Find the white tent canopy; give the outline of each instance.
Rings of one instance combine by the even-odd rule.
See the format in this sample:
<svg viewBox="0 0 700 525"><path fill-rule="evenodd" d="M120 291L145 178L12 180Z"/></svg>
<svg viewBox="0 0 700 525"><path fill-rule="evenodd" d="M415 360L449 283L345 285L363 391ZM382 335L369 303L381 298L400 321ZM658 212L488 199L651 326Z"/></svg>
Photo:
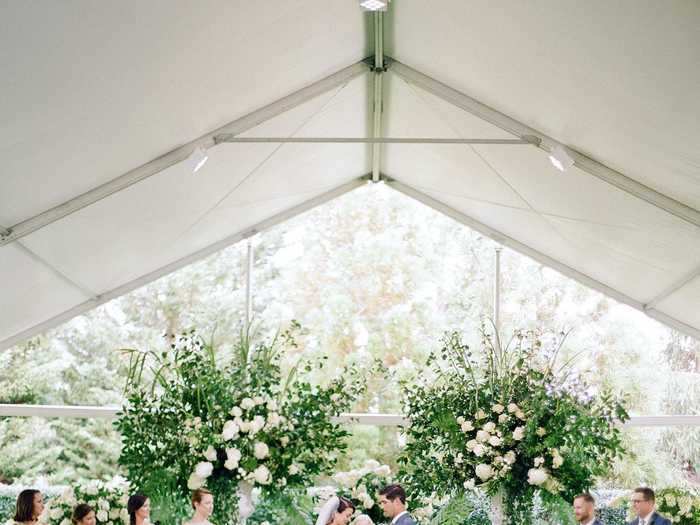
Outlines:
<svg viewBox="0 0 700 525"><path fill-rule="evenodd" d="M0 348L7 347L269 226L381 176L387 183L497 240L692 336L700 337L700 5L695 2L505 2L394 0L383 21L386 71L374 68L373 15L361 11L357 1L179 2L168 1L103 3L80 0L69 2L6 2L0 5L0 149L0 270L4 279L0 299ZM558 143L566 145L577 164L562 174L550 164L547 152ZM454 139L449 145L434 142L373 144L335 139L381 136L390 139ZM225 133L235 138L311 138L309 143L226 143ZM184 161L198 145L208 151L209 161L196 175ZM464 139L515 140L522 143L455 143Z"/></svg>

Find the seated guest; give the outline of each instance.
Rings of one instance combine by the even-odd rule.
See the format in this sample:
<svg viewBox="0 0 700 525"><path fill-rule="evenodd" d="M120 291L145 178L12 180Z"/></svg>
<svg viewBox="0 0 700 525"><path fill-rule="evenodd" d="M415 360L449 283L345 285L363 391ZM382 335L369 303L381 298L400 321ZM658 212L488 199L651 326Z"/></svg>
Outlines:
<svg viewBox="0 0 700 525"><path fill-rule="evenodd" d="M24 525L32 525L37 523L39 517L42 513L44 509L43 495L39 490L31 489L27 489L20 492L17 498L14 520L17 524Z"/></svg>
<svg viewBox="0 0 700 525"><path fill-rule="evenodd" d="M201 488L194 491L192 495L192 506L194 510L194 514L191 520L182 525L211 525L208 519L213 512L214 506L214 498L211 492L205 488Z"/></svg>
<svg viewBox="0 0 700 525"><path fill-rule="evenodd" d="M595 517L595 499L588 493L584 493L575 497L573 501L573 508L576 521L582 525L604 525Z"/></svg>
<svg viewBox="0 0 700 525"><path fill-rule="evenodd" d="M86 504L80 504L75 507L73 512L71 520L74 525L96 525L96 515L94 509L90 506Z"/></svg>
<svg viewBox="0 0 700 525"><path fill-rule="evenodd" d="M633 510L637 518L628 523L631 525L672 525L670 520L662 516L655 511L655 493L651 488L645 487L638 487L632 492L631 501Z"/></svg>

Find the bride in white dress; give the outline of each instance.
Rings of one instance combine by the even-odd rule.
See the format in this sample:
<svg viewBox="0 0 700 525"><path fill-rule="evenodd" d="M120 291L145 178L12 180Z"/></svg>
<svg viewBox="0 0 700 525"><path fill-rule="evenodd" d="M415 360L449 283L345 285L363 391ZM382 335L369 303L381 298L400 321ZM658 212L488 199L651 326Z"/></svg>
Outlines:
<svg viewBox="0 0 700 525"><path fill-rule="evenodd" d="M333 496L324 504L319 513L315 525L348 525L355 510L354 504L349 500L343 497ZM372 524L371 520L367 521L360 521L354 520L361 525ZM368 519L368 516L361 515Z"/></svg>

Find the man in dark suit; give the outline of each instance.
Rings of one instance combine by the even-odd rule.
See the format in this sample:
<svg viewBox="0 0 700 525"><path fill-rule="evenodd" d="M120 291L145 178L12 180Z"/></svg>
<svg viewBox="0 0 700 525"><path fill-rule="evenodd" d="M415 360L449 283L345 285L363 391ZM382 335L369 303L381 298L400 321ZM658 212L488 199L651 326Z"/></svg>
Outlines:
<svg viewBox="0 0 700 525"><path fill-rule="evenodd" d="M406 507L406 494L403 488L397 484L393 484L385 487L379 492L379 504L384 514L391 519L390 525L416 525L416 523L407 512Z"/></svg>
<svg viewBox="0 0 700 525"><path fill-rule="evenodd" d="M651 488L645 487L639 487L634 490L631 499L632 506L637 518L631 521L628 525L673 525L670 520L662 516L655 511L655 493Z"/></svg>
<svg viewBox="0 0 700 525"><path fill-rule="evenodd" d="M596 518L595 509L595 499L588 493L584 493L575 497L573 501L573 509L576 521L582 525L603 525L601 521Z"/></svg>

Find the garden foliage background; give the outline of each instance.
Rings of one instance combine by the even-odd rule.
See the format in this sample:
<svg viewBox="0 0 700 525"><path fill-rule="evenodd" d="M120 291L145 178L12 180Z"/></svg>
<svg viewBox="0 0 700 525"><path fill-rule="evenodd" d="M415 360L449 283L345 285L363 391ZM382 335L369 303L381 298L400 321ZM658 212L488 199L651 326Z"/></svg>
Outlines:
<svg viewBox="0 0 700 525"><path fill-rule="evenodd" d="M295 318L305 327L297 352L312 356L326 355L337 367L378 356L388 368L394 380L375 378L356 411L399 412L398 380L414 376L446 330L460 330L475 344L482 315L493 312L494 243L457 223L381 185L371 185L333 201L254 238L254 314L261 332L272 333ZM245 308L245 241L164 278L0 354L0 403L112 405L121 404L128 360L119 348L157 349L168 343L162 336L194 327L214 338L223 349L238 337ZM664 327L629 308L588 289L509 250L502 251L502 333L535 327L552 331L571 330L565 350L568 355L578 354L578 367L595 371L596 383L629 393L631 415L695 413L700 405L700 343ZM63 484L81 478L109 478L118 471L119 437L107 420L0 418L0 483L36 482L39 477L51 484ZM636 455L616 464L614 476L601 485L627 488L643 482L658 486L698 481L682 464L688 459L692 465L700 464L700 430L685 428L644 429L625 431L625 440ZM372 457L393 466L403 437L396 429L356 426L342 468L349 469Z"/></svg>

